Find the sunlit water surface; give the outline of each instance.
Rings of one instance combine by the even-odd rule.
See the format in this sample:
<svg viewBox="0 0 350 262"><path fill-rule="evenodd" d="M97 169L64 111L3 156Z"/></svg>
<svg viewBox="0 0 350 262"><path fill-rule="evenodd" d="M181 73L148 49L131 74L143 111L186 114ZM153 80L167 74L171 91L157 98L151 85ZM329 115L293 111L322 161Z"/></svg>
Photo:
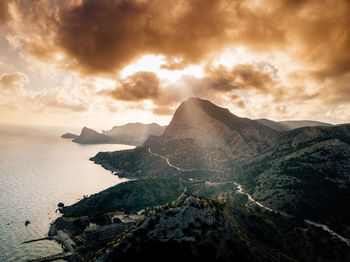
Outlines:
<svg viewBox="0 0 350 262"><path fill-rule="evenodd" d="M74 143L70 140L60 138L62 130L46 129L41 128L32 129L9 127L0 127L0 261L23 261L62 252L61 246L52 241L41 241L23 245L22 242L47 236L50 223L59 215L55 212L58 202L62 202L66 205L72 204L86 195L92 194L124 181L106 170L88 160L99 151L111 151L134 148L126 145L81 145ZM30 225L24 226L26 220L30 221Z"/></svg>

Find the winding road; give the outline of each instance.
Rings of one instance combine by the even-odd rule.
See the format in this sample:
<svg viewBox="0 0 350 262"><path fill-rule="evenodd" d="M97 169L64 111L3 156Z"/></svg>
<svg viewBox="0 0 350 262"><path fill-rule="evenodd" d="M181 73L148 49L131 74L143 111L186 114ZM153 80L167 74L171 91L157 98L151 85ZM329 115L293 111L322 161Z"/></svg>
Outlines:
<svg viewBox="0 0 350 262"><path fill-rule="evenodd" d="M284 212L274 210L268 207L267 207L254 199L252 197L249 193L243 191L243 189L242 185L241 185L236 182L220 182L218 183L208 182L206 183L215 184L225 184L230 183L234 184L237 188L238 189L238 193L246 195L250 201L264 209L269 211L272 212L277 213L286 217L294 217ZM340 235L332 230L326 225L322 224L306 219L305 218L304 222L309 225L316 227L318 227L329 233L333 236L336 237L343 242L350 246L350 239L344 237ZM199 169L183 169L174 165L170 163L169 159L164 156L158 154L151 151L150 147L148 147L148 152L152 155L159 157L165 160L169 167L171 167L179 171L186 172L196 171L203 170ZM208 171L214 171L212 170L205 170Z"/></svg>
<svg viewBox="0 0 350 262"><path fill-rule="evenodd" d="M148 148L148 152L153 155L161 158L165 160L169 167L171 167L178 170L178 171L187 172L199 171L201 169L183 169L174 165L170 163L169 159L163 156L158 154L151 151L149 147Z"/></svg>

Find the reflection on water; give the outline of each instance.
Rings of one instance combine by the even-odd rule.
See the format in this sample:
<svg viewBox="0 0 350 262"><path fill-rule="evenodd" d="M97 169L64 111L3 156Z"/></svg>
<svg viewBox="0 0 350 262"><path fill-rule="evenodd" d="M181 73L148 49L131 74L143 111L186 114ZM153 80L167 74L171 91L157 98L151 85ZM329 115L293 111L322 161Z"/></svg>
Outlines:
<svg viewBox="0 0 350 262"><path fill-rule="evenodd" d="M37 242L29 244L20 244L24 241L43 237L48 233L49 224L59 215L55 212L58 202L62 202L66 205L72 204L83 197L100 191L125 180L112 175L101 167L92 163L89 158L100 151L111 151L134 148L126 145L80 145L59 137L63 131L38 129L21 129L10 127L0 127L0 261L25 261L31 258L35 258L61 252L60 246L51 241ZM26 220L32 222L27 226L23 225Z"/></svg>

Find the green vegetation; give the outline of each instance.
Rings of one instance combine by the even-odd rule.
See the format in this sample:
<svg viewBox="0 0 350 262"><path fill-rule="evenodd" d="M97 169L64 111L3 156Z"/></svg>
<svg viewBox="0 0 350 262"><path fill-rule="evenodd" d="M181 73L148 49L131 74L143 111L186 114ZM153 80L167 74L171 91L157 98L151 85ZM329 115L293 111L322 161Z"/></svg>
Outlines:
<svg viewBox="0 0 350 262"><path fill-rule="evenodd" d="M159 205L163 205L168 202L172 201L178 197L185 189L186 183L180 179L176 178L151 178L147 179L139 179L139 180L122 183L82 200L72 206L66 207L63 210L64 216L82 216L86 215L91 216L96 216L105 213L115 211L122 211L128 213L136 212L145 208Z"/></svg>
<svg viewBox="0 0 350 262"><path fill-rule="evenodd" d="M215 199L228 193L232 193L236 187L232 184L207 184L203 182L193 181L179 177L167 177L163 178L148 178L122 183L103 191L99 193L83 199L71 206L64 207L62 211L65 217L79 217L84 216L97 217L108 212L117 211L121 211L127 213L135 213L143 209L163 205L176 199L182 193L186 190L187 193L206 198Z"/></svg>

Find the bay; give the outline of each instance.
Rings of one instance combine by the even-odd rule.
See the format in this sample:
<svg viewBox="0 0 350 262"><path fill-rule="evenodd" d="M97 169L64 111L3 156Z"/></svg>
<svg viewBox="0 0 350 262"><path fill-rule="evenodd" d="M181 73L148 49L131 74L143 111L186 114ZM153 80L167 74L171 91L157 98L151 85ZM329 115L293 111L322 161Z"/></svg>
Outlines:
<svg viewBox="0 0 350 262"><path fill-rule="evenodd" d="M23 261L62 252L61 246L52 241L43 241L26 244L21 244L25 241L46 237L50 224L59 214L55 212L60 201L69 206L87 195L99 192L109 187L125 181L113 175L108 171L90 161L89 158L101 151L114 151L134 148L133 146L113 144L95 145L82 145L74 143L70 140L59 138L64 130L49 128L35 128L0 126L0 261ZM26 220L30 221L29 225L24 224Z"/></svg>

